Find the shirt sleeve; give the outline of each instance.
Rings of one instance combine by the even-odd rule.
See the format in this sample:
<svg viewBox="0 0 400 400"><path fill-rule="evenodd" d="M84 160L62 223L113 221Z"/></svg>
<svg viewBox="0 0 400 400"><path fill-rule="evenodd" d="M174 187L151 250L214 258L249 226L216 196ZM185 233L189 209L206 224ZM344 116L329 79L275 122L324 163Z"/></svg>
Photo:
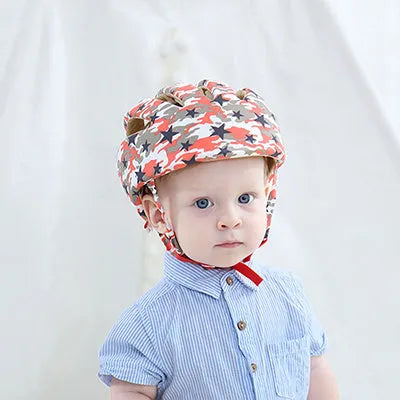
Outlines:
<svg viewBox="0 0 400 400"><path fill-rule="evenodd" d="M158 385L166 379L161 367L162 364L158 353L150 321L144 310L135 305L123 312L109 333L99 352L100 367L98 373L98 377L108 386L110 386L112 377L135 384L152 385Z"/></svg>
<svg viewBox="0 0 400 400"><path fill-rule="evenodd" d="M289 273L293 279L294 287L293 291L297 301L300 305L307 319L307 326L308 332L310 339L310 356L318 356L322 354L326 351L327 347L327 336L305 293L301 278L292 272Z"/></svg>

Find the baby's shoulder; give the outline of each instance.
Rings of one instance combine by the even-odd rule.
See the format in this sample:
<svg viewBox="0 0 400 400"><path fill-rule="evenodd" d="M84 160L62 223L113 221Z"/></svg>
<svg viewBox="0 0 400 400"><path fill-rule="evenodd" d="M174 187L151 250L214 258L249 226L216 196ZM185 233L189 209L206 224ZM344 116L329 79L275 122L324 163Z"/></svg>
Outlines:
<svg viewBox="0 0 400 400"><path fill-rule="evenodd" d="M260 287L260 292L263 298L275 303L280 303L282 302L288 306L300 311L304 315L308 313L307 308L307 304L302 281L300 277L291 269L265 265L259 268L259 274L263 277L263 281ZM293 316L296 311L293 311Z"/></svg>
<svg viewBox="0 0 400 400"><path fill-rule="evenodd" d="M272 266L268 264L264 263L257 263L255 268L262 277L267 284L273 284L285 287L294 291L302 290L302 283L301 279L294 270L289 268Z"/></svg>
<svg viewBox="0 0 400 400"><path fill-rule="evenodd" d="M117 321L117 325L121 327L121 331L128 331L132 333L139 334L150 327L150 330L157 326L157 332L163 331L163 325L167 330L167 326L173 319L173 315L174 303L176 302L175 287L163 277L160 281L122 311Z"/></svg>
<svg viewBox="0 0 400 400"><path fill-rule="evenodd" d="M166 302L173 296L176 289L175 285L171 284L169 280L164 277L159 281L152 287L139 297L134 304L136 307L146 309L152 308L161 302Z"/></svg>

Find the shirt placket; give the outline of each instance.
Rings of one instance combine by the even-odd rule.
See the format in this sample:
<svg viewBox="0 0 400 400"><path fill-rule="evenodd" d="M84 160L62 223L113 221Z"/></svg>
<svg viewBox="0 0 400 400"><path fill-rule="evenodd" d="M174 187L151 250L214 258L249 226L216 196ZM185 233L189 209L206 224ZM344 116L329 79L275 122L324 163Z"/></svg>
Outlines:
<svg viewBox="0 0 400 400"><path fill-rule="evenodd" d="M257 343L260 343L259 330L254 315L251 311L247 297L251 289L247 287L236 278L231 272L222 277L221 284L225 300L227 304L233 324L233 326L236 331L238 342L238 346L246 361L247 369L253 384L254 399L261 399L265 398L265 380L263 376L263 360L260 349Z"/></svg>

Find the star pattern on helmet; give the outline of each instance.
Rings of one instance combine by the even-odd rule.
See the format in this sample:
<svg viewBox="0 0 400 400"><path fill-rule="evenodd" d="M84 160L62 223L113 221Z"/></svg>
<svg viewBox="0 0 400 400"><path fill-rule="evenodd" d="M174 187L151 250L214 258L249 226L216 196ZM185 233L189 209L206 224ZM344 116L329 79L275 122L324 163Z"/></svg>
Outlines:
<svg viewBox="0 0 400 400"><path fill-rule="evenodd" d="M129 162L125 159L121 161L123 162L122 163L125 168L127 167L128 163Z"/></svg>
<svg viewBox="0 0 400 400"><path fill-rule="evenodd" d="M214 135L218 136L222 139L224 139L224 135L227 133L230 133L230 131L226 130L225 127L225 123L224 123L218 127L214 126L211 126L211 128L215 131L209 136L214 136Z"/></svg>
<svg viewBox="0 0 400 400"><path fill-rule="evenodd" d="M156 112L154 115L150 116L150 119L152 123L156 122L154 121L159 117Z"/></svg>
<svg viewBox="0 0 400 400"><path fill-rule="evenodd" d="M187 166L190 165L196 164L196 162L195 155L194 155L190 158L192 159L187 160L183 160L183 161Z"/></svg>
<svg viewBox="0 0 400 400"><path fill-rule="evenodd" d="M153 167L154 169L154 170L153 174L155 175L160 173L161 171L161 167L159 163L158 163Z"/></svg>
<svg viewBox="0 0 400 400"><path fill-rule="evenodd" d="M138 107L138 111L142 110L145 106L145 104L143 104Z"/></svg>
<svg viewBox="0 0 400 400"><path fill-rule="evenodd" d="M191 144L189 138L186 142L182 142L181 145L182 146L181 149L182 151L183 149L187 151L192 144L192 142Z"/></svg>
<svg viewBox="0 0 400 400"><path fill-rule="evenodd" d="M275 150L275 152L271 155L269 156L272 157L274 158L277 157L281 154L279 151Z"/></svg>
<svg viewBox="0 0 400 400"><path fill-rule="evenodd" d="M140 166L138 171L135 171L135 173L138 179L138 182L144 182L143 177L145 174L146 173L142 172L142 166Z"/></svg>
<svg viewBox="0 0 400 400"><path fill-rule="evenodd" d="M193 109L189 109L185 111L187 112L186 116L190 116L189 115L193 118L195 118L197 113L198 114L200 113L194 110L196 109L194 107Z"/></svg>
<svg viewBox="0 0 400 400"><path fill-rule="evenodd" d="M226 157L228 153L232 153L232 151L228 150L228 145L224 146L226 147L221 147L219 148L220 152L217 154L219 155L221 154Z"/></svg>
<svg viewBox="0 0 400 400"><path fill-rule="evenodd" d="M254 137L254 135L250 134L248 135L246 135L245 141L247 141L251 143L254 143L256 141Z"/></svg>
<svg viewBox="0 0 400 400"><path fill-rule="evenodd" d="M135 134L131 134L133 135L129 135L127 138L128 142L130 146L135 145L135 140L137 135Z"/></svg>
<svg viewBox="0 0 400 400"><path fill-rule="evenodd" d="M264 115L260 114L259 116L257 113L254 114L258 117L254 120L262 124L263 126L268 125L270 124L264 119Z"/></svg>
<svg viewBox="0 0 400 400"><path fill-rule="evenodd" d="M142 150L144 151L148 151L148 147L150 146L150 142L149 144L147 141L146 139L145 143L142 144Z"/></svg>
<svg viewBox="0 0 400 400"><path fill-rule="evenodd" d="M238 120L241 120L239 119L245 115L241 114L240 110L236 111L234 111L232 115L234 117L238 118Z"/></svg>
<svg viewBox="0 0 400 400"><path fill-rule="evenodd" d="M160 132L163 136L161 142L168 140L170 144L171 143L172 143L173 136L179 134L179 132L175 132L172 130L172 126L171 125L167 131L160 131Z"/></svg>
<svg viewBox="0 0 400 400"><path fill-rule="evenodd" d="M223 106L224 101L225 102L228 102L228 100L224 99L220 93L219 95L212 100L212 101L216 102L222 106Z"/></svg>

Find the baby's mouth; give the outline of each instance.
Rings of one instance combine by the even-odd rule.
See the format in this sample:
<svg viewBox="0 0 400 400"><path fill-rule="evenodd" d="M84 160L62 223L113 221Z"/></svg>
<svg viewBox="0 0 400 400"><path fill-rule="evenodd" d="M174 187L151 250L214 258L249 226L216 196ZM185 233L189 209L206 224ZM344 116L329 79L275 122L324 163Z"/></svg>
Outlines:
<svg viewBox="0 0 400 400"><path fill-rule="evenodd" d="M221 247L232 248L240 246L244 242L236 241L226 241L228 242L223 242L219 244L218 244L215 246Z"/></svg>

